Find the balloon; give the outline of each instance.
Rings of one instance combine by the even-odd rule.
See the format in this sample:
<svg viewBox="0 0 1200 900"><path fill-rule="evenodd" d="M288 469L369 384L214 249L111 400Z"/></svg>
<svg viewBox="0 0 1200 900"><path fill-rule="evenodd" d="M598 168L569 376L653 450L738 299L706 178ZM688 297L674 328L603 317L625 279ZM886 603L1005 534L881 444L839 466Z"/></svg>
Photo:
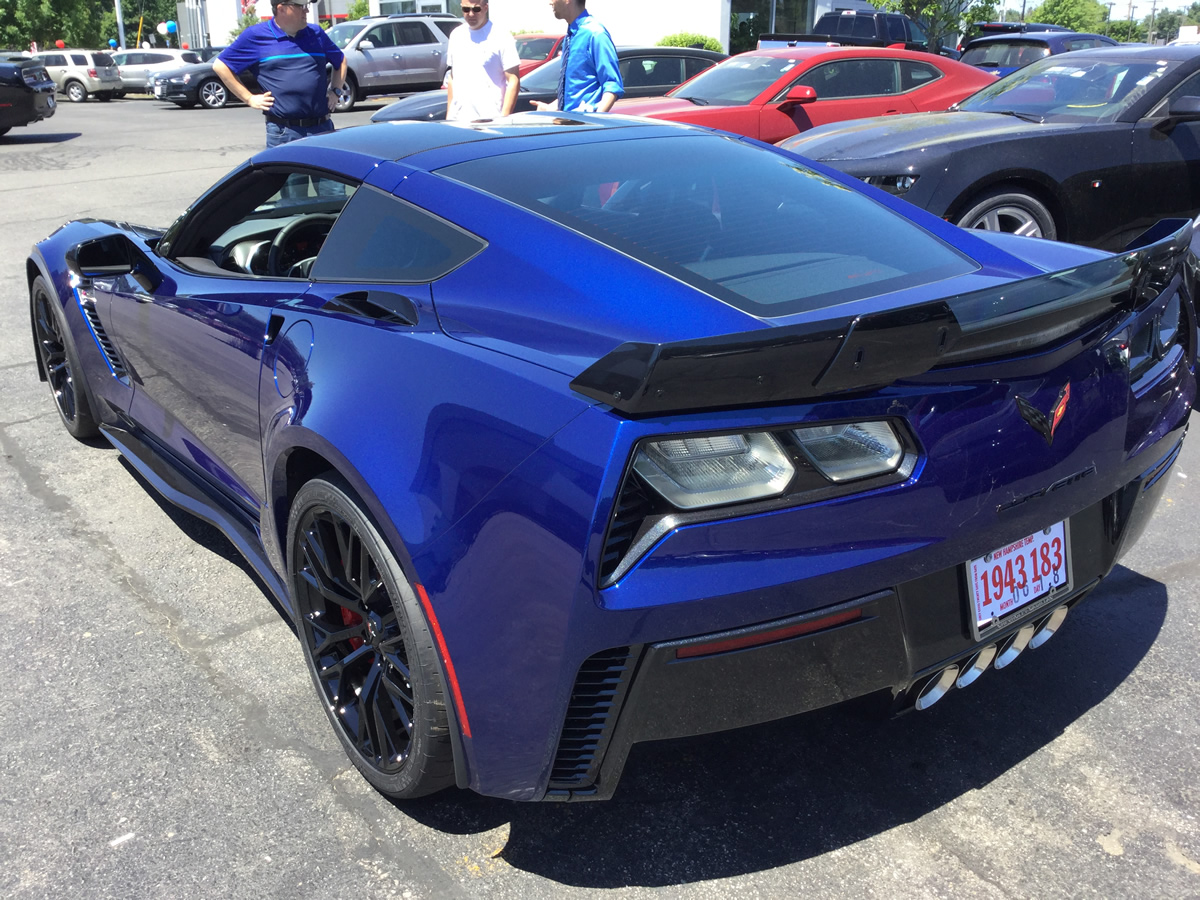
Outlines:
<svg viewBox="0 0 1200 900"><path fill-rule="evenodd" d="M173 34L177 32L178 28L177 23L172 20L166 22L166 28L168 33Z"/></svg>
<svg viewBox="0 0 1200 900"><path fill-rule="evenodd" d="M117 40L109 38L108 44L111 49L115 49L118 45Z"/></svg>
<svg viewBox="0 0 1200 900"><path fill-rule="evenodd" d="M61 39L59 39L54 42L57 49L65 49L65 42Z"/></svg>
<svg viewBox="0 0 1200 900"><path fill-rule="evenodd" d="M159 35L167 35L167 23L161 22L156 26L156 30Z"/></svg>
<svg viewBox="0 0 1200 900"><path fill-rule="evenodd" d="M185 42L181 44L182 49L186 50L190 49L189 43Z"/></svg>
<svg viewBox="0 0 1200 900"><path fill-rule="evenodd" d="M142 49L146 49L147 50L151 49L152 45L149 41L143 41L142 44Z"/></svg>

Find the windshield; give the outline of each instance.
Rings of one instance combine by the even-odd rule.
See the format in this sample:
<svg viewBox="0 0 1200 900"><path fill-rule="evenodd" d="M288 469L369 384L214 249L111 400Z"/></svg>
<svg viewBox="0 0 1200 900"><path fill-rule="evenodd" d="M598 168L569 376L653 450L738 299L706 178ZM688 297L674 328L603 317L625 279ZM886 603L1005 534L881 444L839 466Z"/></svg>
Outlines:
<svg viewBox="0 0 1200 900"><path fill-rule="evenodd" d="M1113 121L1143 96L1149 86L1178 65L1177 61L1113 58L1078 58L1078 52L1050 57L1023 68L979 91L959 104L959 108L966 111L1013 113L1035 117L1047 122L1090 122Z"/></svg>
<svg viewBox="0 0 1200 900"><path fill-rule="evenodd" d="M799 65L799 60L783 57L746 55L742 54L714 66L666 95L702 100L708 104L725 105L745 105L773 84L781 76Z"/></svg>
<svg viewBox="0 0 1200 900"><path fill-rule="evenodd" d="M977 265L908 220L871 199L781 154L717 135L696 134L604 141L506 154L457 164L438 170L438 174L477 187L590 237L753 315L773 318L832 306L973 271Z"/></svg>
<svg viewBox="0 0 1200 900"><path fill-rule="evenodd" d="M516 45L519 58L525 60L542 60L547 57L555 42L556 38L528 38L516 37Z"/></svg>
<svg viewBox="0 0 1200 900"><path fill-rule="evenodd" d="M521 90L537 92L557 92L559 76L561 70L562 60L561 54L521 78L520 86Z"/></svg>
<svg viewBox="0 0 1200 900"><path fill-rule="evenodd" d="M1050 49L1046 44L1038 41L1026 41L993 41L985 42L968 47L963 53L960 61L966 64L984 67L995 67L1016 68L1025 66L1050 54Z"/></svg>
<svg viewBox="0 0 1200 900"><path fill-rule="evenodd" d="M337 25L330 28L327 33L329 37L339 49L345 49L349 43L362 29L364 23L356 21Z"/></svg>

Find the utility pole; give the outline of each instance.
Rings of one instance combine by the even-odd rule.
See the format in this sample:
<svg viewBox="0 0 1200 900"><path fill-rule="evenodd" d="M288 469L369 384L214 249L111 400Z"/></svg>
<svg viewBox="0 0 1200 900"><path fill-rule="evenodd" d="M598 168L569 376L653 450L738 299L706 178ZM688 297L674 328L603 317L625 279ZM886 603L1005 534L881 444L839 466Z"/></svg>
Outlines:
<svg viewBox="0 0 1200 900"><path fill-rule="evenodd" d="M1111 23L1111 12L1112 8L1115 4L1115 2L1107 2L1106 4L1108 11L1105 22L1103 34L1108 37Z"/></svg>
<svg viewBox="0 0 1200 900"><path fill-rule="evenodd" d="M1132 29L1133 14L1136 8L1136 5L1130 3L1129 10L1129 14L1128 18L1126 40L1130 40L1133 34Z"/></svg>
<svg viewBox="0 0 1200 900"><path fill-rule="evenodd" d="M1148 43L1153 45L1155 42L1154 38L1155 34L1154 29L1155 15L1157 0L1152 0L1152 9L1150 18L1150 22L1148 27L1147 42Z"/></svg>
<svg viewBox="0 0 1200 900"><path fill-rule="evenodd" d="M121 4L121 0L115 0L115 13L118 32L119 44L121 48L126 48L125 38L125 34Z"/></svg>

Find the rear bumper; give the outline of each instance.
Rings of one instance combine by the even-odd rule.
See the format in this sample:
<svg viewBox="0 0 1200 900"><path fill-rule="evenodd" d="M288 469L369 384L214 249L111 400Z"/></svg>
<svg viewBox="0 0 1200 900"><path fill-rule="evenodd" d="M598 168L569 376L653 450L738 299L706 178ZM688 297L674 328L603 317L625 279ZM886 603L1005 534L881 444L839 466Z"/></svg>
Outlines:
<svg viewBox="0 0 1200 900"><path fill-rule="evenodd" d="M986 646L999 645L1030 623L1042 623L1059 607L1075 607L1111 570L1123 551L1141 535L1165 487L1166 476L1182 445L1183 427L1161 443L1166 450L1139 478L1070 518L1073 589L1049 605L1020 611L981 641L974 641L968 619L970 606L963 566L944 569L832 607L747 628L607 651L588 659L577 677L545 800L607 799L612 796L633 743L682 737L736 728L799 714L878 692L889 692L896 711L906 710L928 682L953 665L961 665ZM750 643L767 640L759 645L722 651L722 642ZM772 634L805 631L808 625L816 629L787 639L771 640Z"/></svg>

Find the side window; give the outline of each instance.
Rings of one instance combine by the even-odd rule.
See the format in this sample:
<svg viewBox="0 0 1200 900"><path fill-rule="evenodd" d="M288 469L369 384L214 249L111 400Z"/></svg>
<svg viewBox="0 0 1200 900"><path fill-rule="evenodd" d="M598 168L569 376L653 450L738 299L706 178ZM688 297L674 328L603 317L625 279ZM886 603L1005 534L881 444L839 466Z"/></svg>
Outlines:
<svg viewBox="0 0 1200 900"><path fill-rule="evenodd" d="M404 201L371 187L356 193L328 237L312 269L311 276L318 281L405 283L423 283L436 280L466 262L486 245L483 241Z"/></svg>
<svg viewBox="0 0 1200 900"><path fill-rule="evenodd" d="M887 34L889 40L893 42L902 43L909 41L905 25L905 20L899 16L891 15L893 16L886 16Z"/></svg>
<svg viewBox="0 0 1200 900"><path fill-rule="evenodd" d="M796 84L811 86L816 92L818 100L885 95L897 93L897 67L894 60L886 59L861 59L857 60L841 60L819 66L798 79Z"/></svg>
<svg viewBox="0 0 1200 900"><path fill-rule="evenodd" d="M375 48L388 48L396 46L396 42L392 24L385 24L373 28L367 32L364 39L372 43Z"/></svg>
<svg viewBox="0 0 1200 900"><path fill-rule="evenodd" d="M1162 109L1162 113L1165 114L1170 104L1183 97L1190 96L1195 96L1200 97L1200 72L1197 72L1187 79L1169 93L1167 100L1168 106Z"/></svg>
<svg viewBox="0 0 1200 900"><path fill-rule="evenodd" d="M436 24L439 29L448 37L453 30L458 27L460 23L456 21L437 21Z"/></svg>
<svg viewBox="0 0 1200 900"><path fill-rule="evenodd" d="M704 71L713 65L713 61L708 59L698 58L689 58L684 59L685 65L685 71L684 75L685 79L689 79L700 72Z"/></svg>
<svg viewBox="0 0 1200 900"><path fill-rule="evenodd" d="M400 35L400 44L406 46L438 43L432 32L421 22L403 22L398 24Z"/></svg>
<svg viewBox="0 0 1200 900"><path fill-rule="evenodd" d="M76 53L69 56L73 65L87 67L89 64L86 54Z"/></svg>
<svg viewBox="0 0 1200 900"><path fill-rule="evenodd" d="M171 60L170 55L155 53L150 53L144 55L144 63L150 65L158 64L167 62Z"/></svg>
<svg viewBox="0 0 1200 900"><path fill-rule="evenodd" d="M322 173L275 167L246 171L229 180L168 230L160 243L160 252L187 269L211 274L289 278L307 278L318 253L339 214L356 191L355 186Z"/></svg>
<svg viewBox="0 0 1200 900"><path fill-rule="evenodd" d="M66 61L64 56L60 54L53 54L43 57L45 66L49 67L61 67L66 65Z"/></svg>
<svg viewBox="0 0 1200 900"><path fill-rule="evenodd" d="M942 72L934 66L924 63L916 62L909 60L900 60L901 92L909 91L934 81L942 76Z"/></svg>
<svg viewBox="0 0 1200 900"><path fill-rule="evenodd" d="M927 46L928 44L928 37L920 26L911 20L906 23L909 29L911 42Z"/></svg>
<svg viewBox="0 0 1200 900"><path fill-rule="evenodd" d="M872 16L868 15L849 17L847 18L852 18L853 26L852 36L860 38L874 39L876 36L876 30L874 21Z"/></svg>
<svg viewBox="0 0 1200 900"><path fill-rule="evenodd" d="M619 62L619 67L625 87L670 87L682 83L682 59L677 57L659 58L647 58L628 58Z"/></svg>

